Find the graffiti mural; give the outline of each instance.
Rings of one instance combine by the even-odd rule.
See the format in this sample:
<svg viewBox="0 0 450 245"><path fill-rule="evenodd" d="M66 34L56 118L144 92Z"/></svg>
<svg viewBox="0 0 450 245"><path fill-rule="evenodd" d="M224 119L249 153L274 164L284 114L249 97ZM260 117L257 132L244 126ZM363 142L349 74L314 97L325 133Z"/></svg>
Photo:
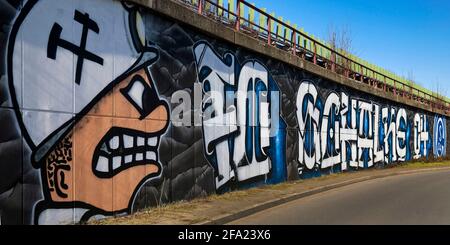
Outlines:
<svg viewBox="0 0 450 245"><path fill-rule="evenodd" d="M284 154L281 150L285 140L285 136L279 123L279 91L276 84L265 67L257 61L247 60L241 67L237 62L233 54L227 53L222 57L215 53L211 46L204 42L199 42L194 47L199 77L203 90L203 127L205 151L208 159L214 167L216 175L216 189L225 184L231 179L238 181L246 180L257 176L266 175L274 168L271 176L266 180L273 183L285 180L284 167Z"/></svg>
<svg viewBox="0 0 450 245"><path fill-rule="evenodd" d="M296 103L297 107L297 117L299 121L298 135L299 139L299 173L317 168L325 169L340 164L340 170L345 170L349 168L367 168L381 162L385 163L400 162L411 160L411 150L409 142L414 140L414 158L426 157L430 149L430 139L426 116L419 113L414 113L414 129L412 129L412 118L408 119L406 109L389 106L381 106L377 103L349 97L346 93L342 92L340 96L334 92L330 92L327 98L323 101L318 94L318 90L313 82L306 80L301 82L298 90ZM413 130L414 138L410 137Z"/></svg>
<svg viewBox="0 0 450 245"><path fill-rule="evenodd" d="M158 59L158 49L146 46L143 22L137 7L118 2L98 1L97 6L81 2L77 4L61 1L27 1L12 29L8 51L8 78L14 105L24 110L16 112L25 140L32 150L31 161L34 167L40 169L40 173L44 199L35 205L35 223L54 223L58 217L71 216L75 206L76 213L75 221L85 219L94 214L109 214L131 210L134 194L143 183L160 178L162 167L158 160L158 144L167 127L169 112L167 103L160 98L148 68ZM15 96L24 86L34 90L24 90L22 100ZM56 116L51 115L53 110L62 111ZM114 114L114 119L100 117ZM32 39L32 43L25 42L29 35ZM18 66L28 67L23 73ZM121 18L107 17L113 15ZM45 10L48 14L42 15Z"/></svg>
<svg viewBox="0 0 450 245"><path fill-rule="evenodd" d="M0 148L0 224L71 224L111 216L128 214L146 207L249 187L323 175L329 173L385 166L414 159L446 156L449 120L445 117L403 104L399 104L343 86L306 71L214 38L188 26L126 1L110 0L0 0Z"/></svg>

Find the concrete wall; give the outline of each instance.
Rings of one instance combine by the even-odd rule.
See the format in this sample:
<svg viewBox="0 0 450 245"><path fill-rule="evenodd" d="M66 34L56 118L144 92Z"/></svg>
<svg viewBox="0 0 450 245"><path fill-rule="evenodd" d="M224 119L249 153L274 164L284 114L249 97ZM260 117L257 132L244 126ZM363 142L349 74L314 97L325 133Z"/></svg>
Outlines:
<svg viewBox="0 0 450 245"><path fill-rule="evenodd" d="M104 0L80 0L74 1L46 0L25 2L0 0L0 56L0 215L2 224L66 224L106 216L126 214L145 207L265 184L270 184L301 178L308 178L336 172L381 167L421 157L443 156L448 152L447 137L448 118L432 112L392 101L317 74L223 40L143 7L118 1Z"/></svg>

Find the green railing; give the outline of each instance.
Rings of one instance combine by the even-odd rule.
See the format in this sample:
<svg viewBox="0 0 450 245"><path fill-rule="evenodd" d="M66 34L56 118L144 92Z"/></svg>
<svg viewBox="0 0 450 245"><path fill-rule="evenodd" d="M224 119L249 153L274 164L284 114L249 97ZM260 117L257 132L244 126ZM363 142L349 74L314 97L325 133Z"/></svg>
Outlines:
<svg viewBox="0 0 450 245"><path fill-rule="evenodd" d="M436 96L436 94L409 81L340 49L332 48L330 44L317 38L294 25L291 25L289 21L283 21L282 17L276 18L274 13L268 14L265 9L260 9L244 0L227 0L226 6L223 0L176 0L183 3L188 7L202 15L208 16L225 25L233 28L237 31L245 33L286 51L341 75L369 85L379 90L407 99L417 101L434 109L443 110L446 114L450 114L450 100L442 96Z"/></svg>

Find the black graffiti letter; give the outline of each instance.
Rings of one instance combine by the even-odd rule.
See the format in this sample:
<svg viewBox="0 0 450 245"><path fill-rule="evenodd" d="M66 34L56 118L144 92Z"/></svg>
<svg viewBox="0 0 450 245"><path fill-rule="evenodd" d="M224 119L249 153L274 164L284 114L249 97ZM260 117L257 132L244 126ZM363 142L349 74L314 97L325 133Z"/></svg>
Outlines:
<svg viewBox="0 0 450 245"><path fill-rule="evenodd" d="M76 21L83 25L82 34L80 44L80 46L76 46L76 45L60 38L62 30L62 27L58 23L54 23L50 33L49 38L47 50L47 57L51 59L56 59L56 55L58 46L68 50L72 52L77 55L77 61L76 70L75 83L79 85L81 80L81 75L84 59L87 59L96 63L103 65L103 59L100 57L86 50L86 43L87 39L88 31L91 30L98 34L99 32L99 28L96 22L89 18L89 14L83 14L77 10L75 10L74 19Z"/></svg>

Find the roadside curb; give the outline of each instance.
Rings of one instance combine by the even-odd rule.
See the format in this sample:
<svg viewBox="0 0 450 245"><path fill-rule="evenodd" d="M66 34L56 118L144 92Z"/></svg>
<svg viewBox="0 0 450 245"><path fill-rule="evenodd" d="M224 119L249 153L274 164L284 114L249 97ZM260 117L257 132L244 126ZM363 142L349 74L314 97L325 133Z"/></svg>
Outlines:
<svg viewBox="0 0 450 245"><path fill-rule="evenodd" d="M234 213L229 213L222 215L217 216L209 220L197 223L195 225L222 225L230 222L250 215L285 203L310 196L330 190L366 181L371 180L383 178L392 176L412 174L425 172L429 172L446 170L450 170L450 167L435 167L433 168L428 168L411 170L407 170L390 173L385 173L369 176L365 176L352 179L332 184L322 186L305 191L296 193L290 194L284 197L267 201L262 203L256 204L248 208L238 211Z"/></svg>

